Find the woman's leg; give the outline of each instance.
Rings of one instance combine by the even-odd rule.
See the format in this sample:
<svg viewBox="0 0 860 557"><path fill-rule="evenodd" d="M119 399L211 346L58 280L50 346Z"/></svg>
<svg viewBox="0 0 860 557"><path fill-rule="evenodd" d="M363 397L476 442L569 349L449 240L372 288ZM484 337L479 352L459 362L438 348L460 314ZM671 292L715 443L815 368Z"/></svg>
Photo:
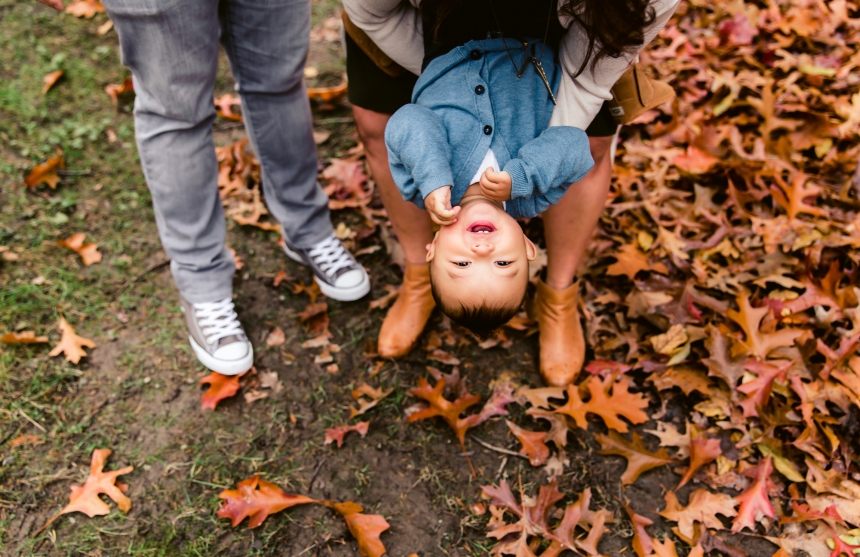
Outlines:
<svg viewBox="0 0 860 557"><path fill-rule="evenodd" d="M610 183L612 162L609 155L613 136L589 138L595 166L587 176L571 186L559 203L546 211L543 216L548 256L547 278L538 283L534 309L540 332L540 371L547 383L558 386L564 386L574 381L584 363L585 343L578 310L578 285L571 284L578 266L591 240L593 230L604 207Z"/></svg>
<svg viewBox="0 0 860 557"><path fill-rule="evenodd" d="M558 204L551 207L543 214L548 260L546 283L552 288L559 290L564 289L571 285L580 261L591 241L593 231L604 208L611 181L612 162L609 157L610 149L614 136L589 138L595 164L592 170L580 181L572 185Z"/></svg>
<svg viewBox="0 0 860 557"><path fill-rule="evenodd" d="M353 105L353 112L359 135L364 145L368 164L395 232L403 248L407 263L398 298L389 310L380 330L377 349L380 356L394 358L407 354L418 340L435 306L430 289L429 266L426 262L426 245L432 241L433 234L428 213L403 200L390 172L387 150L384 141L384 129L390 115L372 111Z"/></svg>
<svg viewBox="0 0 860 557"><path fill-rule="evenodd" d="M367 161L394 230L403 248L407 261L413 264L424 264L426 259L426 245L432 241L433 235L430 218L427 212L418 208L413 204L403 199L394 181L389 168L387 151L384 141L384 131L390 115L372 111L353 105L354 117L360 138L365 148Z"/></svg>

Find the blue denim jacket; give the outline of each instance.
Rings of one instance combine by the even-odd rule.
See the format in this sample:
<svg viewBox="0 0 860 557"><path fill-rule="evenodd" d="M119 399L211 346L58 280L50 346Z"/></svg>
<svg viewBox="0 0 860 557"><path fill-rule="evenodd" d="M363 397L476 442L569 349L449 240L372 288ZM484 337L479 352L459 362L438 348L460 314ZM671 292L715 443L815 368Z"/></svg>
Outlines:
<svg viewBox="0 0 860 557"><path fill-rule="evenodd" d="M505 39L515 61L520 65L526 56L520 41L499 38L469 42L432 61L421 75L414 88L411 104L403 106L390 119L384 132L393 177L404 198L424 209L423 198L442 186L452 186L452 204L458 204L490 147L502 168L512 176L511 200L506 203L506 211L515 218L534 217L559 201L571 183L579 181L593 166L588 140L584 130L568 126L547 127L554 107L543 82L533 65L529 64L522 77L518 78L505 47ZM562 69L556 62L553 50L547 45L542 58L543 68L554 93L558 90ZM538 57L541 51L541 41L535 41Z"/></svg>

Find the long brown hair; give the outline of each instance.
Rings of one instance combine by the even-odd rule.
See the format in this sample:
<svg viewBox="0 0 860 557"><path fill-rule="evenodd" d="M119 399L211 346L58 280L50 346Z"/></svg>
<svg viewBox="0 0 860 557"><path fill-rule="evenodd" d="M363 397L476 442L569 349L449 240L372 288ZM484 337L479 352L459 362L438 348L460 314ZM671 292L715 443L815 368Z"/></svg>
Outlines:
<svg viewBox="0 0 860 557"><path fill-rule="evenodd" d="M630 49L641 46L644 42L644 29L652 24L656 16L650 0L558 0L561 4L560 13L568 16L583 27L588 40L588 45L585 58L576 75L581 74L590 62L593 65L605 57L618 57ZM442 22L454 13L462 5L464 0L420 0L420 14L423 20L433 22L433 33L437 32ZM524 12L528 10L529 0L521 0Z"/></svg>

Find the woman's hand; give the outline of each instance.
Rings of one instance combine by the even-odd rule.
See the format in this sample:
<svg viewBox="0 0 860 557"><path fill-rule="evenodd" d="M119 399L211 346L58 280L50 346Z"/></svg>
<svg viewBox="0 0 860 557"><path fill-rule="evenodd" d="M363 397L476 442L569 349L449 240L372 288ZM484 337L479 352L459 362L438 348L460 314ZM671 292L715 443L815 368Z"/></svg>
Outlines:
<svg viewBox="0 0 860 557"><path fill-rule="evenodd" d="M497 201L506 201L511 199L512 179L509 173L505 171L497 172L491 168L487 168L482 175L480 180L480 184L483 195L488 198Z"/></svg>
<svg viewBox="0 0 860 557"><path fill-rule="evenodd" d="M441 226L446 226L456 222L456 218L462 207L452 207L451 202L451 186L444 186L433 191L424 199L425 207L429 213L432 221Z"/></svg>
<svg viewBox="0 0 860 557"><path fill-rule="evenodd" d="M36 0L43 4L59 11L63 11L64 7L62 0Z"/></svg>

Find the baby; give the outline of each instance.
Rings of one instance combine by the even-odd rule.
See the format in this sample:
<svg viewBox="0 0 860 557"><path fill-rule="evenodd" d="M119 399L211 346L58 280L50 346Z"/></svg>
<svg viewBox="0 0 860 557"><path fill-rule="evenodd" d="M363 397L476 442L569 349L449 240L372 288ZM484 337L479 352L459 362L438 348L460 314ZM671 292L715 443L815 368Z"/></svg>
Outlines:
<svg viewBox="0 0 860 557"><path fill-rule="evenodd" d="M536 257L536 249L514 219L534 217L561 199L570 184L583 178L593 165L586 133L576 127L549 126L562 71L551 48L540 42L497 38L469 42L429 62L415 85L411 104L402 107L391 117L384 133L392 175L404 198L429 211L432 220L441 226L428 250L433 296L441 310L453 320L484 337L516 315L525 296L528 279L528 262ZM511 60L523 60L523 68L516 68Z"/></svg>

